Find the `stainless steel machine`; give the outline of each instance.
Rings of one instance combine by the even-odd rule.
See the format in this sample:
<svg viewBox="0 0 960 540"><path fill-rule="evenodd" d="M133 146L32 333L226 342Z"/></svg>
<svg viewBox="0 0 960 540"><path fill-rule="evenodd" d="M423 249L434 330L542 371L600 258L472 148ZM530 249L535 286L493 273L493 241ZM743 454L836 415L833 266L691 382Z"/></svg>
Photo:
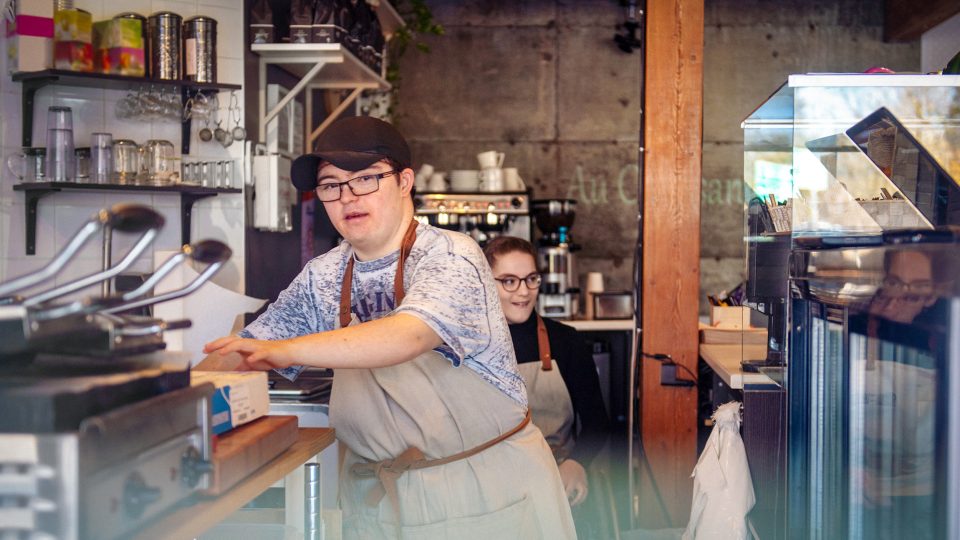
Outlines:
<svg viewBox="0 0 960 540"><path fill-rule="evenodd" d="M95 215L42 270L0 284L0 418L0 538L112 539L128 535L209 485L211 452L210 403L213 385L190 386L190 357L164 351L163 331L187 327L190 321L167 321L123 313L192 293L217 272L232 253L226 245L210 240L188 245L164 263L141 287L125 293L58 302L64 296L95 286L125 270L148 247L163 224L163 218L148 207L121 204ZM93 274L25 296L16 296L26 290L35 291L56 277L92 236L107 231L140 235L140 239L118 263ZM171 270L188 259L207 266L195 280L181 289L152 295L153 288Z"/></svg>
<svg viewBox="0 0 960 540"><path fill-rule="evenodd" d="M543 280L538 298L537 312L544 316L567 319L576 314L579 294L578 280L574 252L578 248L573 242L570 233L575 217L576 201L572 199L545 199L532 201L532 211L536 225L542 235L537 241L538 267L542 273Z"/></svg>
<svg viewBox="0 0 960 540"><path fill-rule="evenodd" d="M482 245L488 240L501 235L517 236L531 241L530 196L529 192L504 193L417 193L414 197L415 213L418 219L435 226L468 234Z"/></svg>

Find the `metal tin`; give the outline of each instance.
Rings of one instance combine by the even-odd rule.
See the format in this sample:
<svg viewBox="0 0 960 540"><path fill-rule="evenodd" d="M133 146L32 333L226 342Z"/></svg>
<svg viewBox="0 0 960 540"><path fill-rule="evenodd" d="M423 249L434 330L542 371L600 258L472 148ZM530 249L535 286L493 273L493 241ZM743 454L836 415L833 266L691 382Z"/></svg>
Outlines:
<svg viewBox="0 0 960 540"><path fill-rule="evenodd" d="M175 13L166 11L152 14L148 19L147 61L150 78L165 80L181 80L181 32L182 20L181 16Z"/></svg>
<svg viewBox="0 0 960 540"><path fill-rule="evenodd" d="M147 19L145 16L132 12L124 12L113 17L113 19L131 19L139 21L141 30L141 42L145 53L148 51L148 32ZM150 62L147 60L148 56L145 56L144 66L145 70L144 76L150 77Z"/></svg>
<svg viewBox="0 0 960 540"><path fill-rule="evenodd" d="M217 83L216 44L216 35L217 21L213 18L200 15L186 20L183 25L184 79L201 83Z"/></svg>

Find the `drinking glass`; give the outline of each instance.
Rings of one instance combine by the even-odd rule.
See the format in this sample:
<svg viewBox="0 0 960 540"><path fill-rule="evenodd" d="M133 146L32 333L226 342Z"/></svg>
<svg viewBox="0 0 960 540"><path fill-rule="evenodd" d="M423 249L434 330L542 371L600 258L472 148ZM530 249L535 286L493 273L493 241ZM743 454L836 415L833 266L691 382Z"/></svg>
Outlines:
<svg viewBox="0 0 960 540"><path fill-rule="evenodd" d="M111 183L111 176L114 169L113 158L113 143L112 134L108 133L91 133L90 182L100 184Z"/></svg>
<svg viewBox="0 0 960 540"><path fill-rule="evenodd" d="M114 182L121 184L135 184L140 165L140 148L134 141L126 139L119 139L114 141L113 145L114 175Z"/></svg>
<svg viewBox="0 0 960 540"><path fill-rule="evenodd" d="M75 180L76 172L76 162L72 126L72 111L70 107L52 106L48 108L47 128L47 151L45 169L47 180L54 182L70 182Z"/></svg>
<svg viewBox="0 0 960 540"><path fill-rule="evenodd" d="M6 163L8 170L18 178L22 182L41 182L45 180L44 176L45 166L46 149L38 147L32 148L23 148L22 152L9 155L6 159Z"/></svg>

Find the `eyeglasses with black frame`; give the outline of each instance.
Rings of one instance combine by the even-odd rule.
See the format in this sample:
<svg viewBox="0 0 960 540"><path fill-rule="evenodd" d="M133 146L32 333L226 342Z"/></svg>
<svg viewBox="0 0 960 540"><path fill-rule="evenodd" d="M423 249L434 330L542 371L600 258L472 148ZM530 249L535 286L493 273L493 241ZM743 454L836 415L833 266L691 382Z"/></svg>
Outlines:
<svg viewBox="0 0 960 540"><path fill-rule="evenodd" d="M315 189L318 199L322 202L332 202L340 199L342 192L342 186L347 185L354 196L363 196L378 191L380 182L383 178L393 174L398 174L397 170L391 170L383 173L363 175L341 182L329 182L318 185Z"/></svg>
<svg viewBox="0 0 960 540"><path fill-rule="evenodd" d="M527 288L531 290L538 289L542 281L542 276L538 273L532 273L522 278L512 275L508 275L502 278L493 278L501 284L505 291L510 292L514 292L518 290L522 281L525 284Z"/></svg>

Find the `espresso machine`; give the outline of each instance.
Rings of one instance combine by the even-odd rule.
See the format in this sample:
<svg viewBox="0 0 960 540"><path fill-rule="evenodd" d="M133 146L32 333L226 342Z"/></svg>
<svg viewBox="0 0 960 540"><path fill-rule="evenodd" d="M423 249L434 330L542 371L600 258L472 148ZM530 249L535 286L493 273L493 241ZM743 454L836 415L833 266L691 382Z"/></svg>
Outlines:
<svg viewBox="0 0 960 540"><path fill-rule="evenodd" d="M574 253L577 249L571 238L570 231L575 217L576 201L572 199L545 199L532 201L532 211L536 225L542 235L537 242L537 264L542 274L542 281L537 308L539 313L543 316L566 319L572 318L576 314L579 291Z"/></svg>
<svg viewBox="0 0 960 540"><path fill-rule="evenodd" d="M528 240L532 239L532 227L530 215L530 192L490 193L456 193L430 192L414 195L415 217L420 221L441 228L460 232L471 236L482 246L489 240L497 236L515 236Z"/></svg>

